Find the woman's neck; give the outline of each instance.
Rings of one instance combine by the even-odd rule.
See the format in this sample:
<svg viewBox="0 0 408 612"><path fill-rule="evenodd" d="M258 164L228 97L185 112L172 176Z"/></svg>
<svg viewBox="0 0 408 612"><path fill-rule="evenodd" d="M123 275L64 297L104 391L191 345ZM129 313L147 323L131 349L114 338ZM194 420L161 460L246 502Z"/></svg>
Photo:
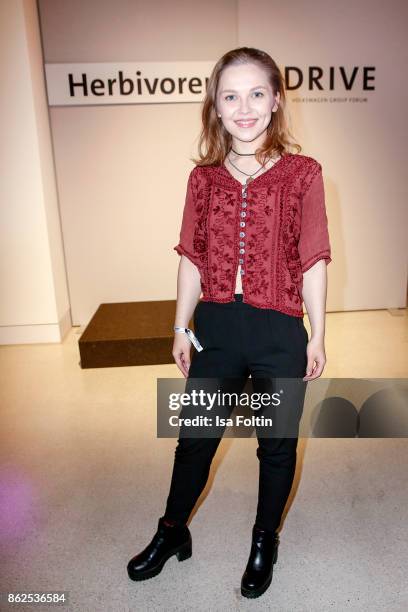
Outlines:
<svg viewBox="0 0 408 612"><path fill-rule="evenodd" d="M278 161L279 157L275 157L266 161L263 168L261 170L261 165L255 158L255 156L247 157L237 155L231 151L230 151L224 161L224 163L229 172L239 181L244 184L249 175L259 176L269 169ZM242 169L242 173L238 171Z"/></svg>

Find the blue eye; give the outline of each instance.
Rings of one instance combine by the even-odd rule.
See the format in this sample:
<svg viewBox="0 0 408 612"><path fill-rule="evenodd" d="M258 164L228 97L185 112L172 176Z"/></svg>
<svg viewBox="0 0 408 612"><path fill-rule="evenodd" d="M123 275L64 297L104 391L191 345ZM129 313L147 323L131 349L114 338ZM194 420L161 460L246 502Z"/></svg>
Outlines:
<svg viewBox="0 0 408 612"><path fill-rule="evenodd" d="M224 97L224 99L228 101L236 96L233 94L229 94ZM264 97L264 96L263 92L259 91L253 93L255 97L260 97L256 94L258 94L262 97Z"/></svg>

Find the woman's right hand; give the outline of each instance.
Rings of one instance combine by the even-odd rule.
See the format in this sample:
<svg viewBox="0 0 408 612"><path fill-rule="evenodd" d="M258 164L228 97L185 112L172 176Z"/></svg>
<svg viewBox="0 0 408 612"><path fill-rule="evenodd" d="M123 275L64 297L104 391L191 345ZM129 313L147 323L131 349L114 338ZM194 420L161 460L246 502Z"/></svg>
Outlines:
<svg viewBox="0 0 408 612"><path fill-rule="evenodd" d="M191 361L190 358L191 348L192 344L187 334L185 333L177 333L176 331L174 339L172 354L177 365L180 370L185 378L189 377L188 376Z"/></svg>

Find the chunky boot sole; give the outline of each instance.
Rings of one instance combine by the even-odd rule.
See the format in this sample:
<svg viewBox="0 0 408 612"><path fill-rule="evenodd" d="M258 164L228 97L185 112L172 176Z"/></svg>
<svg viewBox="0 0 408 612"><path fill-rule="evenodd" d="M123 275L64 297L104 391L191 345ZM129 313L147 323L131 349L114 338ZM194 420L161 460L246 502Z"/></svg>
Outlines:
<svg viewBox="0 0 408 612"><path fill-rule="evenodd" d="M241 588L241 593L244 597L251 598L256 598L262 595L269 587L272 581L272 575L269 580L260 588L255 590L248 590L242 587Z"/></svg>
<svg viewBox="0 0 408 612"><path fill-rule="evenodd" d="M145 571L141 571L140 573L134 574L128 570L128 574L130 579L134 581L139 581L148 579L153 577L159 574L162 570L164 565L168 559L175 554L179 562L187 559L192 556L192 541L185 543L179 547L170 551L163 557L158 565Z"/></svg>
<svg viewBox="0 0 408 612"><path fill-rule="evenodd" d="M270 579L258 589L247 589L241 586L241 593L244 597L251 598L256 598L262 595L269 587L272 581L272 574ZM278 546L274 553L273 560L273 564L275 564L277 560L278 556Z"/></svg>

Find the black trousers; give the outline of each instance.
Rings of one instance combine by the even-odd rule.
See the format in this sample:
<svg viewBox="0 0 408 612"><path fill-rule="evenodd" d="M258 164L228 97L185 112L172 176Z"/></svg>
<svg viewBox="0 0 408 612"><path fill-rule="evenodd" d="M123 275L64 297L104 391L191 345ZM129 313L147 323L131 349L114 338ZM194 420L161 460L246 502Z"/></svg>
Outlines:
<svg viewBox="0 0 408 612"><path fill-rule="evenodd" d="M235 389L240 393L251 375L253 390L264 390L265 380L271 377L302 377L306 375L307 358L306 351L308 336L302 319L271 309L256 308L242 301L242 294L235 294L235 301L229 303L199 302L194 313L195 334L204 348L201 352L193 351L187 384L191 378L212 377L221 380L234 380ZM282 514L290 492L295 472L298 437L262 437L257 430L259 470L258 502L255 523L258 527L275 532L280 525ZM164 516L169 520L185 524L207 482L211 463L222 436L222 430L219 437L179 437L176 448L171 483ZM303 402L298 414L299 421L303 407ZM306 381L302 383L306 389Z"/></svg>

